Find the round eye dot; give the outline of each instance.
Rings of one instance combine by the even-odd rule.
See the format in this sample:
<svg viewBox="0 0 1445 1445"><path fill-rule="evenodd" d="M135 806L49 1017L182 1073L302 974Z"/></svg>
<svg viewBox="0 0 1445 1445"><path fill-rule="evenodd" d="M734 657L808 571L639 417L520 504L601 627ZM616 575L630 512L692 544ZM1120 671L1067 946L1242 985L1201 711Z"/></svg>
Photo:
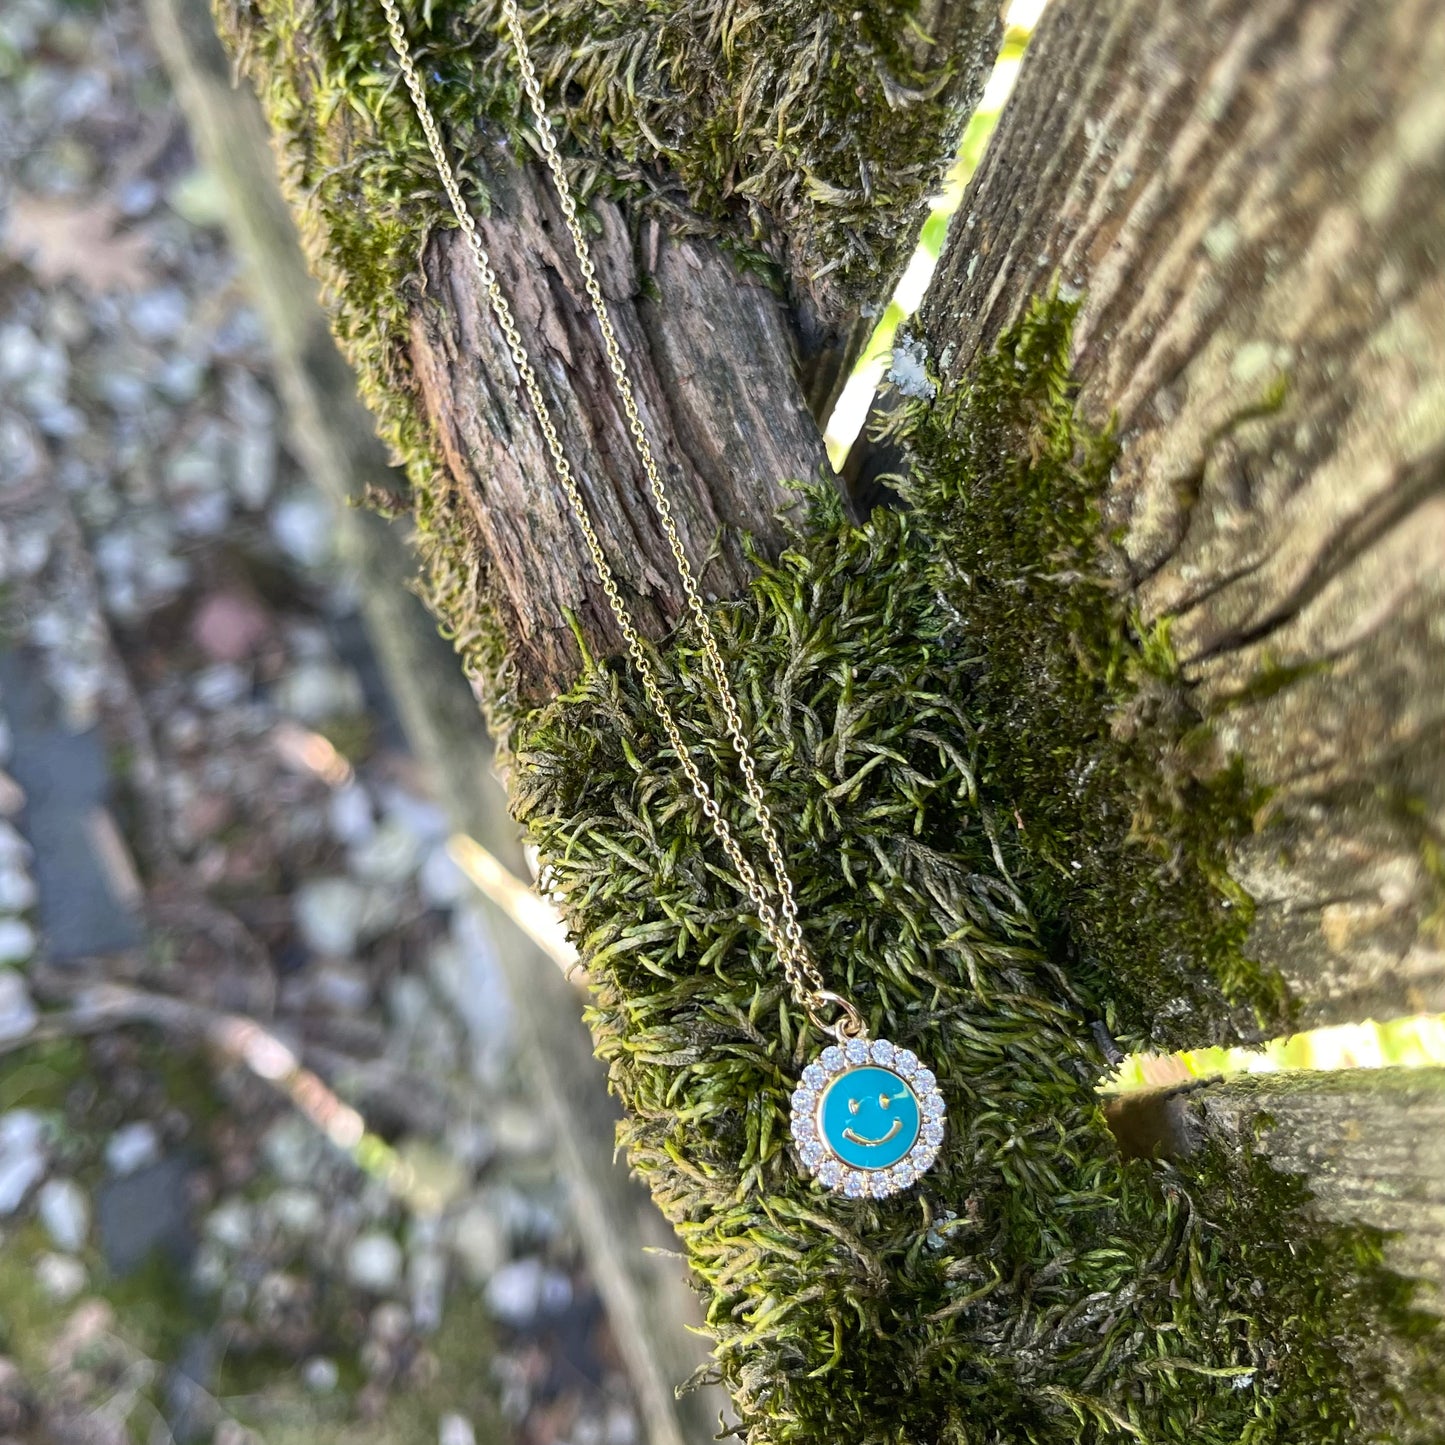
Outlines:
<svg viewBox="0 0 1445 1445"><path fill-rule="evenodd" d="M881 1093L879 1097L880 1108L886 1110L889 1108L891 1100L887 1093Z"/></svg>
<svg viewBox="0 0 1445 1445"><path fill-rule="evenodd" d="M853 1098L848 1100L848 1109L850 1113L856 1115L859 1111L861 1107L861 1099Z"/></svg>

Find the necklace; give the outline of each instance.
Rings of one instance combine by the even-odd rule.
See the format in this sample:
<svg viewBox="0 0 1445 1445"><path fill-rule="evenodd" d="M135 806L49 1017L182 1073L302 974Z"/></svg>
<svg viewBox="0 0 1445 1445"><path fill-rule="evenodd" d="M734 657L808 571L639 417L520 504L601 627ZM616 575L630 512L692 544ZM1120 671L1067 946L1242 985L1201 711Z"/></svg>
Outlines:
<svg viewBox="0 0 1445 1445"><path fill-rule="evenodd" d="M725 665L676 527L662 477L638 410L628 372L597 277L531 57L516 0L502 0L501 9L523 85L623 411L680 579L747 798L761 833L773 880L771 892L743 850L689 750L603 551L512 312L463 196L416 67L396 0L381 0L393 49L441 181L539 425L550 456L646 696L776 955L793 996L816 1027L836 1040L805 1068L792 1097L792 1136L802 1166L825 1187L852 1197L884 1197L909 1187L932 1165L943 1137L945 1106L933 1075L910 1050L870 1038L866 1022L852 1002L828 988L803 936L792 882Z"/></svg>

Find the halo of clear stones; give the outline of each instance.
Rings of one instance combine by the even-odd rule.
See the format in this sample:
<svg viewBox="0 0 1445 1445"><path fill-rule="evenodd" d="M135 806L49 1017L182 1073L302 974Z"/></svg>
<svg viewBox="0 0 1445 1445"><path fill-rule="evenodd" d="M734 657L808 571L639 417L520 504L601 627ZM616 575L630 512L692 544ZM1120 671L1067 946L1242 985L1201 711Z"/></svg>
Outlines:
<svg viewBox="0 0 1445 1445"><path fill-rule="evenodd" d="M946 1108L932 1071L925 1068L911 1050L900 1048L885 1040L849 1040L845 1046L830 1046L803 1071L801 1082L791 1096L793 1138L804 1167L823 1187L851 1198L884 1198L911 1187L935 1162L944 1133ZM870 1063L890 1070L909 1082L920 1107L920 1135L906 1159L888 1169L862 1170L847 1166L830 1151L818 1132L814 1113L821 1093L835 1076Z"/></svg>

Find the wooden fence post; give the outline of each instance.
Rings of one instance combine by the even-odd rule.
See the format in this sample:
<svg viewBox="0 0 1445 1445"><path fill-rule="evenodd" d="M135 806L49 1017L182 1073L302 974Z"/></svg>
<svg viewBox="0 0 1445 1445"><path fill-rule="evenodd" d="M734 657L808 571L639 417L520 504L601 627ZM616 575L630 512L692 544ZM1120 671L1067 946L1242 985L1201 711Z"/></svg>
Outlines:
<svg viewBox="0 0 1445 1445"><path fill-rule="evenodd" d="M333 345L278 189L265 126L252 96L237 88L206 7L195 0L149 0L150 26L176 87L198 149L223 185L231 234L247 265L274 350L276 371L299 453L312 478L338 507L339 551L361 579L364 617L412 745L444 800L453 824L519 869L524 867L516 828L508 819L487 736L457 659L410 588L416 565L399 528L364 507L367 489L389 494L400 482L356 395L354 376ZM502 910L477 899L495 936L524 1037L517 1054L549 1125L588 1261L609 1314L652 1445L678 1445L710 1437L727 1402L715 1388L700 1388L679 1401L674 1390L705 1362L694 1334L699 1314L677 1261L646 1251L668 1240L648 1201L614 1158L615 1111L581 1025L578 992Z"/></svg>

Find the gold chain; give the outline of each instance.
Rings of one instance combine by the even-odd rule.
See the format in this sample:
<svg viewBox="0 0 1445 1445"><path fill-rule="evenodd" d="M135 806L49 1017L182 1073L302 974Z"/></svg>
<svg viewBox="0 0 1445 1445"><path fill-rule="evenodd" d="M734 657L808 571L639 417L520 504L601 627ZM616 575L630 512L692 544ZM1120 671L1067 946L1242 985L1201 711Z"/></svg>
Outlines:
<svg viewBox="0 0 1445 1445"><path fill-rule="evenodd" d="M571 506L607 600L616 619L645 692L714 831L743 884L797 998L820 1027L854 1037L865 1033L861 1017L847 1000L828 990L807 946L798 918L794 889L717 641L674 521L670 502L635 399L632 384L599 283L527 44L516 0L502 0L502 12L588 297L598 323L611 372L699 637L752 810L757 818L776 883L776 907L689 753L646 649L618 589L507 300L463 196L413 59L396 0L380 0L395 53L443 186L473 258L493 312L533 408L556 473ZM840 1023L825 1022L832 1010L842 1014Z"/></svg>

